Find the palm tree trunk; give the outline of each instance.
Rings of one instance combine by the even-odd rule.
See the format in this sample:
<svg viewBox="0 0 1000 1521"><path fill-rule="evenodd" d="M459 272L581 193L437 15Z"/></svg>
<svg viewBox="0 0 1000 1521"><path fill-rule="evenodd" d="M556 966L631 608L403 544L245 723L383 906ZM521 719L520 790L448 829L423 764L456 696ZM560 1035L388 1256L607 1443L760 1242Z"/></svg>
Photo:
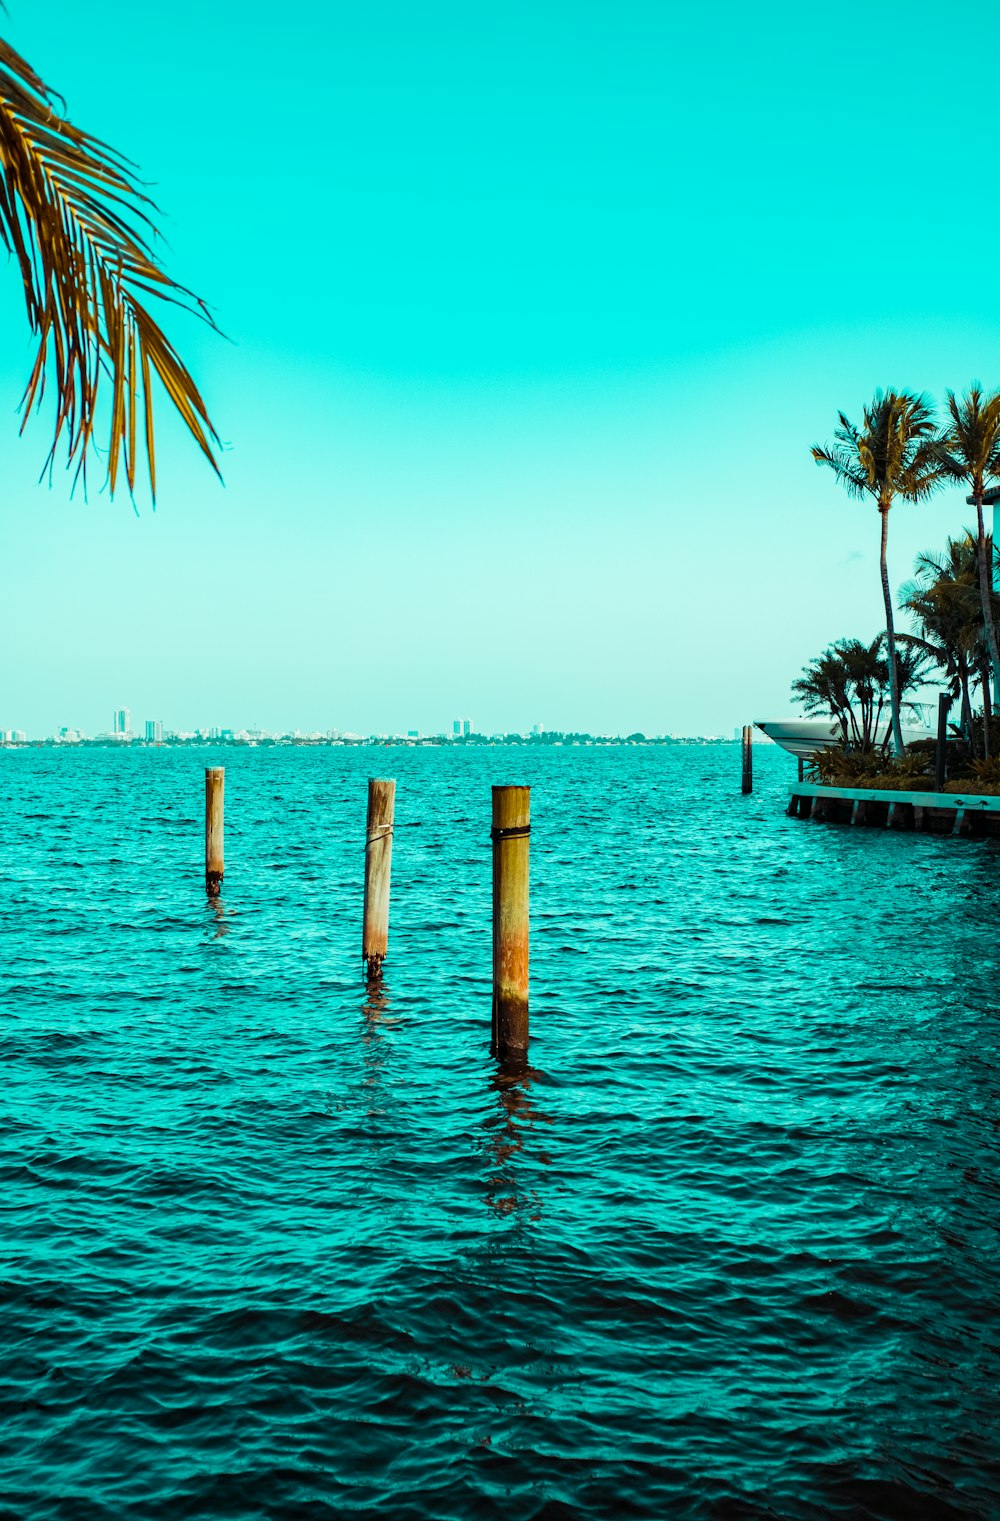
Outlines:
<svg viewBox="0 0 1000 1521"><path fill-rule="evenodd" d="M842 708L830 706L834 717L840 726L842 746L846 748L849 738L848 726L846 713Z"/></svg>
<svg viewBox="0 0 1000 1521"><path fill-rule="evenodd" d="M983 706L984 758L988 759L990 755L990 729L992 714L992 704L990 688L990 666L988 660L983 660L980 670L980 679L983 697Z"/></svg>
<svg viewBox="0 0 1000 1521"><path fill-rule="evenodd" d="M861 737L855 712L852 704L847 703L847 711L855 744L860 743Z"/></svg>
<svg viewBox="0 0 1000 1521"><path fill-rule="evenodd" d="M998 651L992 611L992 544L987 546L985 530L982 492L977 492L975 497L977 513L979 583L983 612L985 636L994 679L1000 684L1000 655ZM984 703L984 757L989 758L990 752L988 711L989 707L988 681L983 682Z"/></svg>
<svg viewBox="0 0 1000 1521"><path fill-rule="evenodd" d="M969 677L968 668L964 659L959 662L959 676L961 685L962 703L962 720L967 739L972 747L972 712L969 685Z"/></svg>
<svg viewBox="0 0 1000 1521"><path fill-rule="evenodd" d="M887 533L889 505L879 505L881 518L880 569L885 611L893 748L895 755L901 756L904 750L900 722L900 705L896 664L895 643L892 600L887 569Z"/></svg>

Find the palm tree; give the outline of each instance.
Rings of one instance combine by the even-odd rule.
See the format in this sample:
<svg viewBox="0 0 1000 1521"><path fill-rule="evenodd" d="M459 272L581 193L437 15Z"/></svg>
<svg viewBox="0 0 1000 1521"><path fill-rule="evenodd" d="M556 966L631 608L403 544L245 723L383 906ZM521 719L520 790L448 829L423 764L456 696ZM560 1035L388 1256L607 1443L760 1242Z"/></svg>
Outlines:
<svg viewBox="0 0 1000 1521"><path fill-rule="evenodd" d="M889 663L883 651L887 636L881 632L869 643L855 639L843 639L832 645L807 667L792 685L792 692L808 713L829 713L840 726L842 746L870 750L875 747L890 684ZM914 648L897 648L896 678L899 697L921 685L927 661L926 652Z"/></svg>
<svg viewBox="0 0 1000 1521"><path fill-rule="evenodd" d="M945 392L950 420L944 438L943 462L948 476L966 483L976 504L977 516L978 578L985 643L995 682L1000 683L1000 663L992 604L992 581L991 568L993 548L985 533L983 502L987 482L1000 476L1000 391L984 395L980 382L973 382L965 396L958 399L952 391ZM989 756L989 725L985 729L985 754ZM984 694L984 704L988 704L988 695Z"/></svg>
<svg viewBox="0 0 1000 1521"><path fill-rule="evenodd" d="M865 408L862 427L857 429L841 411L833 446L814 445L811 452L817 463L830 467L851 496L875 499L881 519L880 569L885 613L893 746L896 754L902 754L903 745L900 721L900 698L891 593L886 559L888 514L897 496L913 502L929 496L939 485L944 469L931 402L921 394L877 390L871 405Z"/></svg>
<svg viewBox="0 0 1000 1521"><path fill-rule="evenodd" d="M215 325L203 301L165 275L153 247L157 234L151 218L157 209L141 190L132 166L111 148L72 125L56 109L57 97L21 56L0 39L0 238L16 261L22 280L29 323L38 347L23 398L25 418L42 403L49 384L54 405L54 434L45 466L50 472L62 439L68 463L85 482L88 457L103 438L108 486L113 494L122 464L129 492L134 491L138 452L145 454L153 500L156 490L152 381L154 373L217 475L215 451L220 442L192 377L149 309L148 296L171 302Z"/></svg>
<svg viewBox="0 0 1000 1521"><path fill-rule="evenodd" d="M916 558L914 579L901 587L900 606L910 614L919 630L919 635L897 635L897 639L922 650L943 669L953 697L961 697L962 727L975 754L976 736L973 727L971 685L977 674L981 683L985 724L984 748L988 747L988 728L990 712L989 658L984 644L982 606L979 588L979 556L976 536L967 533L958 539L949 539L943 554L925 551ZM990 604L994 625L1000 617L1000 597L991 592Z"/></svg>
<svg viewBox="0 0 1000 1521"><path fill-rule="evenodd" d="M831 647L804 669L800 677L792 683L792 692L808 714L827 713L840 725L842 745L846 747L849 743L861 744L863 739L851 699L850 674L836 647Z"/></svg>
<svg viewBox="0 0 1000 1521"><path fill-rule="evenodd" d="M860 742L864 748L872 747L882 715L888 679L888 665L882 653L883 635L879 635L868 644L856 639L845 639L833 646L832 651L842 664L846 681L857 699L861 717Z"/></svg>

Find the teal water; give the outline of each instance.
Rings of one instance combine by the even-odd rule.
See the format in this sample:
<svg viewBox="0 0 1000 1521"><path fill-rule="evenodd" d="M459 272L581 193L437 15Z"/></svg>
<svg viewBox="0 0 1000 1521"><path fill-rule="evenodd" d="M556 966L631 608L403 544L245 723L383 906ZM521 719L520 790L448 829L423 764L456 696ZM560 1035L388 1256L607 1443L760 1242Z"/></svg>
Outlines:
<svg viewBox="0 0 1000 1521"><path fill-rule="evenodd" d="M783 816L794 765L782 752L758 750L756 793L740 797L738 747L712 749L0 752L4 806L0 837L0 1171L5 1223L0 1242L0 1518L391 1518L395 1521L588 1518L991 1518L1000 1515L1000 1276L997 1256L1000 844L810 824ZM490 782L532 783L532 1069L517 1081L490 1060ZM367 996L359 959L366 776L398 777L390 953L381 992ZM222 900L208 903L201 878L203 765L227 765L227 876Z"/></svg>

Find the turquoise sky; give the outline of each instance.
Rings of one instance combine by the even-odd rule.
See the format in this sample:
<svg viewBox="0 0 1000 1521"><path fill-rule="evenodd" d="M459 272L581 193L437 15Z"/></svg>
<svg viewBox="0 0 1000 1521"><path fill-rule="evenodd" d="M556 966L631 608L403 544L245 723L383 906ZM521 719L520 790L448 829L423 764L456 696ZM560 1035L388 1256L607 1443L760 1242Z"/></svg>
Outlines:
<svg viewBox="0 0 1000 1521"><path fill-rule="evenodd" d="M881 624L877 513L844 499L807 450L832 432L838 406L856 416L876 386L1000 385L1000 312L990 64L1000 40L1000 9L982 0L962 6L960 36L939 5L760 5L574 4L172 5L11 0L3 32L66 98L70 116L138 161L164 210L171 271L211 301L231 343L180 319L170 327L198 375L227 448L222 489L163 410L158 511L98 494L70 501L68 476L35 484L49 439L40 422L18 440L16 409L30 354L15 270L0 280L4 586L0 614L5 660L0 727L105 729L117 703L170 725L433 730L466 713L480 726L727 733L748 719L790 712L789 684L803 663L838 635L872 635ZM892 513L889 567L897 584L910 574L914 554L963 525L962 496Z"/></svg>

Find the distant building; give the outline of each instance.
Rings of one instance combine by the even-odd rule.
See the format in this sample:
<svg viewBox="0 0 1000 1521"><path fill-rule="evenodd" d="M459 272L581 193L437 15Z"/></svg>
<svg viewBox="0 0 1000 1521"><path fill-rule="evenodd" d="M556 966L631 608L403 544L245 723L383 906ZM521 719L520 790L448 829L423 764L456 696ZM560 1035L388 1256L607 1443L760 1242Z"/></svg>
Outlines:
<svg viewBox="0 0 1000 1521"><path fill-rule="evenodd" d="M471 718L466 718L462 720L462 732L464 738L471 734L473 727Z"/></svg>
<svg viewBox="0 0 1000 1521"><path fill-rule="evenodd" d="M460 737L462 733L462 720L457 718L452 721L452 737Z"/></svg>
<svg viewBox="0 0 1000 1521"><path fill-rule="evenodd" d="M532 726L531 733L534 735L541 735L545 732L543 724L537 723Z"/></svg>
<svg viewBox="0 0 1000 1521"><path fill-rule="evenodd" d="M145 737L147 742L162 743L163 739L163 723L159 720L145 720Z"/></svg>
<svg viewBox="0 0 1000 1521"><path fill-rule="evenodd" d="M131 714L129 709L124 706L115 710L113 721L113 733L116 738L128 739L131 735Z"/></svg>
<svg viewBox="0 0 1000 1521"><path fill-rule="evenodd" d="M417 729L411 729L407 731L407 738L419 739L420 735L420 731Z"/></svg>

